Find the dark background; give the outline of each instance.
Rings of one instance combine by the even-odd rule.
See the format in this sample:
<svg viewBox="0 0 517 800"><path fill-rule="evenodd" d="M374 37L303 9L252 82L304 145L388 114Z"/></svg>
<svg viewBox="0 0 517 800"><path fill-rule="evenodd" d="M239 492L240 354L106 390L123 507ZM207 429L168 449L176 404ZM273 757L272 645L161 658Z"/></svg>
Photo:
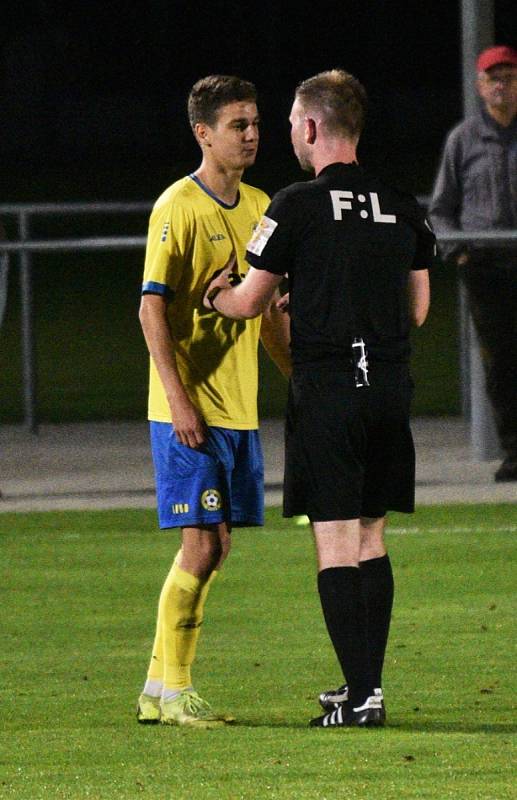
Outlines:
<svg viewBox="0 0 517 800"><path fill-rule="evenodd" d="M405 3L379 2L250 3L244 2L87 2L41 1L4 5L0 31L0 202L143 200L152 202L170 182L196 168L201 156L187 123L186 95L197 78L216 72L237 74L256 82L263 125L258 161L244 179L270 192L303 176L290 149L288 115L297 82L317 72L337 66L350 70L366 85L370 98L370 114L359 150L360 159L392 181L417 194L429 194L445 133L462 115L459 4L426 0ZM138 318L144 248L129 251L32 255L37 373L37 414L41 421L145 418L148 358ZM432 275L432 309L425 327L414 334L412 363L417 390L413 407L415 415L459 413L457 293L455 269L438 264ZM0 423L23 420L20 286L16 258L12 257L6 315L0 334ZM105 235L146 235L148 213L119 215L48 215L31 217L31 235L35 239ZM286 383L261 352L260 416L281 416L285 403ZM496 42L516 43L515 1L495 0ZM4 217L8 238L17 238L17 217Z"/></svg>
<svg viewBox="0 0 517 800"><path fill-rule="evenodd" d="M175 2L156 0L125 2L72 2L68 0L9 3L0 28L1 65L0 80L1 115L0 151L3 167L2 200L152 199L177 176L197 165L198 152L187 123L185 108L188 91L197 78L213 72L236 73L257 83L263 126L259 161L247 177L271 192L300 175L289 146L287 117L296 83L318 71L336 66L347 68L366 84L372 108L360 152L362 159L416 193L429 191L445 131L461 117L461 65L459 3L424 0L417 2L315 2L311 3ZM517 17L513 0L495 1L496 42L515 40Z"/></svg>

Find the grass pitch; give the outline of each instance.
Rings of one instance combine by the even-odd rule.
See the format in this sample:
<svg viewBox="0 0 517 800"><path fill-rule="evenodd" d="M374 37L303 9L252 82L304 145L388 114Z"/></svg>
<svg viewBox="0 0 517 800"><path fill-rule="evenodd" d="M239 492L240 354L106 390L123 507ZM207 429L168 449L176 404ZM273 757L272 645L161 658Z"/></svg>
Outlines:
<svg viewBox="0 0 517 800"><path fill-rule="evenodd" d="M239 724L222 730L198 731L137 725L133 709L145 675L152 640L157 596L178 542L178 533L157 534L154 513L146 511L78 512L0 515L0 529L3 557L0 797L21 800L75 799L238 800L344 798L498 800L515 797L511 768L513 725L511 702L513 679L511 580L512 535L517 531L516 505L424 507L411 517L392 515L388 540L396 577L396 600L384 682L389 726L381 730L309 730L308 719L317 713L316 693L340 682L339 672L325 632L316 591L313 547L308 530L281 519L278 509L269 509L265 530L235 531L232 557L211 590L194 674L196 687L217 708L235 712Z"/></svg>

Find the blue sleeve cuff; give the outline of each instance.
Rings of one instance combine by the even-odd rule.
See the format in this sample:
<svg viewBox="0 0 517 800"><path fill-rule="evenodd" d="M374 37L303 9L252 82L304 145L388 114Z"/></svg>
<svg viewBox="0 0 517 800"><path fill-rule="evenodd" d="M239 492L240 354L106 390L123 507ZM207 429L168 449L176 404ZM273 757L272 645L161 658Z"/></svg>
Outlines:
<svg viewBox="0 0 517 800"><path fill-rule="evenodd" d="M141 295L150 294L157 294L163 296L170 302L174 296L174 292L165 284L160 283L152 281L149 281L142 284Z"/></svg>

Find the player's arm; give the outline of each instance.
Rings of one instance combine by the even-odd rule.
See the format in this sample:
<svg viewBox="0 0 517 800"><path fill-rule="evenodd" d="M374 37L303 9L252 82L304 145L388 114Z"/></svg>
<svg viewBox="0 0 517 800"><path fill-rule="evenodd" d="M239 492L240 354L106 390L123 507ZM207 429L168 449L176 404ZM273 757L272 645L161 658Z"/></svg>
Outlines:
<svg viewBox="0 0 517 800"><path fill-rule="evenodd" d="M290 319L289 314L281 310L278 304L281 300L278 290L276 290L272 300L268 307L264 311L262 317L260 334L262 343L268 354L285 377L290 377L291 373L290 338Z"/></svg>
<svg viewBox="0 0 517 800"><path fill-rule="evenodd" d="M277 288L283 277L250 268L244 280L236 286L231 283L231 277L233 273L234 259L233 254L225 267L209 284L203 299L204 306L234 319L252 318L262 314L260 335L262 343L269 355L283 374L288 378L291 372L290 345L290 322L288 314L281 310L277 305L281 298Z"/></svg>
<svg viewBox="0 0 517 800"><path fill-rule="evenodd" d="M409 274L408 288L409 310L410 320L414 326L419 327L425 322L430 306L430 290L429 271L426 269L411 270Z"/></svg>
<svg viewBox="0 0 517 800"><path fill-rule="evenodd" d="M163 295L147 293L142 296L139 315L140 321L149 352L153 360L163 385L170 408L172 421L178 441L188 447L195 448L202 444L206 437L206 425L200 412L191 401L183 385L177 368L175 348L167 317L167 300Z"/></svg>

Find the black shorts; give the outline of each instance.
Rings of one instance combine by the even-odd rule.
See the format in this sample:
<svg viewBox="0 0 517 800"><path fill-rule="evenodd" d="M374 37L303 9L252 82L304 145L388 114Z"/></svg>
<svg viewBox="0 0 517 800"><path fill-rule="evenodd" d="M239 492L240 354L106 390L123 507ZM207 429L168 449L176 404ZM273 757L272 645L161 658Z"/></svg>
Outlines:
<svg viewBox="0 0 517 800"><path fill-rule="evenodd" d="M414 510L415 468L415 451L409 423L410 405L413 387L407 364L370 364L369 387L355 388L353 373L339 370L326 365L296 371L290 384L286 423L286 449L284 491L284 517L307 514L312 521L329 521L384 516L389 509L409 513Z"/></svg>

